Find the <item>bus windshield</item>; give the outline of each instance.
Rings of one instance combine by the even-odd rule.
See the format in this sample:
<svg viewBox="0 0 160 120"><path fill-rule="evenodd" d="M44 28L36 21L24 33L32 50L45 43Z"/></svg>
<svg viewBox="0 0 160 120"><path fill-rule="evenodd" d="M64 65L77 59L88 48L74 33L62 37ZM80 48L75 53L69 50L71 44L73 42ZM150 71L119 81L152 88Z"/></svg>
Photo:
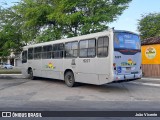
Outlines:
<svg viewBox="0 0 160 120"><path fill-rule="evenodd" d="M124 32L118 32L114 34L114 48L117 49L129 49L140 50L140 40L138 35L130 33Z"/></svg>

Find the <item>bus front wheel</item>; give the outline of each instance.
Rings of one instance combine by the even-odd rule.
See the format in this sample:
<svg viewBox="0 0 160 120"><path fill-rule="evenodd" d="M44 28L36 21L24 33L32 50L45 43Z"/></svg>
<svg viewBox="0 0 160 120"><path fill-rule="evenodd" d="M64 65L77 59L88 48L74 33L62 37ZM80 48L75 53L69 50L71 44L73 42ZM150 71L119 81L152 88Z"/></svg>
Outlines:
<svg viewBox="0 0 160 120"><path fill-rule="evenodd" d="M32 69L30 69L29 72L29 78L32 80L34 80L35 77L34 77Z"/></svg>
<svg viewBox="0 0 160 120"><path fill-rule="evenodd" d="M73 87L75 85L75 81L73 72L69 71L66 73L65 72L64 81L65 79L65 84L69 87Z"/></svg>

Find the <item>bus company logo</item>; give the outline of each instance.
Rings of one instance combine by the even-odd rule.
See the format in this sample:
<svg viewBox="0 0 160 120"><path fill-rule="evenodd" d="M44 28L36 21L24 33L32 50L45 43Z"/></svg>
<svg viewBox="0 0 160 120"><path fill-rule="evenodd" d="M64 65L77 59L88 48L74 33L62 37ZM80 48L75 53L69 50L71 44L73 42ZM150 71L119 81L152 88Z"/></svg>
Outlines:
<svg viewBox="0 0 160 120"><path fill-rule="evenodd" d="M2 112L2 117L11 117L11 112Z"/></svg>
<svg viewBox="0 0 160 120"><path fill-rule="evenodd" d="M53 63L49 62L46 66L46 68L55 69L55 65L54 67Z"/></svg>
<svg viewBox="0 0 160 120"><path fill-rule="evenodd" d="M148 47L145 52L145 56L149 59L153 59L156 55L156 49L152 47Z"/></svg>
<svg viewBox="0 0 160 120"><path fill-rule="evenodd" d="M14 118L20 118L29 117L27 118L33 117L31 118L35 117L33 118L38 117L42 117L42 113L38 112L2 112L1 115L2 113L1 117L8 118L6 117L11 118L12 116L12 118L16 117Z"/></svg>
<svg viewBox="0 0 160 120"><path fill-rule="evenodd" d="M135 66L136 64L132 59L128 59L128 61L127 62L123 62L122 61L121 66Z"/></svg>

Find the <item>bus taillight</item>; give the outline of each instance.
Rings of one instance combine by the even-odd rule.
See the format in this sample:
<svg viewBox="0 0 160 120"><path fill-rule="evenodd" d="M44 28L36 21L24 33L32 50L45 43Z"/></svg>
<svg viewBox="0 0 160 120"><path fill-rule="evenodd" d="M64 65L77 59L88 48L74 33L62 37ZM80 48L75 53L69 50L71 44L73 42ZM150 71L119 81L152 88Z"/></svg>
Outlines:
<svg viewBox="0 0 160 120"><path fill-rule="evenodd" d="M114 70L116 70L116 63L113 63Z"/></svg>

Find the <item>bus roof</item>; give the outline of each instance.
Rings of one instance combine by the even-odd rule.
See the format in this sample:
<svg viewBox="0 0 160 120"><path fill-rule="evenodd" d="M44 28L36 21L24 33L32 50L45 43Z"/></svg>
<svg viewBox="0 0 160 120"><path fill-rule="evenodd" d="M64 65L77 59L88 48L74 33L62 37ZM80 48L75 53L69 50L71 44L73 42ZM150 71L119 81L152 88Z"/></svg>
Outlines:
<svg viewBox="0 0 160 120"><path fill-rule="evenodd" d="M138 34L132 32L123 30L118 30L111 29L101 32L93 33L85 35L79 36L68 38L66 38L58 40L51 41L47 42L39 43L31 45L26 46L22 47L27 49L28 48L29 48L41 46L45 46L51 44L66 43L64 42L77 41L77 40L80 41L78 40L89 39L96 38L100 36L103 36L108 35L114 32L128 32L133 34L137 34L136 35Z"/></svg>
<svg viewBox="0 0 160 120"><path fill-rule="evenodd" d="M122 30L114 30L114 33L119 32L125 32L133 34L138 35L138 34L130 31Z"/></svg>
<svg viewBox="0 0 160 120"><path fill-rule="evenodd" d="M89 39L96 38L100 36L110 35L108 34L112 32L113 34L113 31L104 31L102 32L95 33L79 36L69 38L65 38L63 39L57 40L46 42L34 44L32 45L24 46L24 48L36 47L40 46L44 46L50 44L55 44L68 42L73 41L78 41L76 40L80 41L78 40Z"/></svg>

